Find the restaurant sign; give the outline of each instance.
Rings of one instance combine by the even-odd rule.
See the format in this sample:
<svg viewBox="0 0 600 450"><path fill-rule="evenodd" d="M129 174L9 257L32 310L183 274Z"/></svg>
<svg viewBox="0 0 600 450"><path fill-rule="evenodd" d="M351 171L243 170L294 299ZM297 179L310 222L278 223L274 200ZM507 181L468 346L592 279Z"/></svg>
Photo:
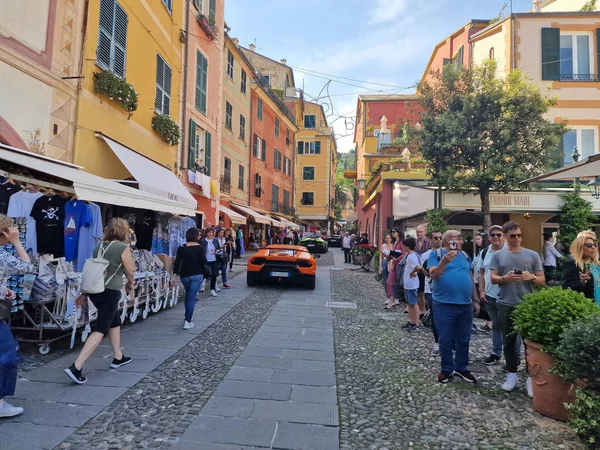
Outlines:
<svg viewBox="0 0 600 450"><path fill-rule="evenodd" d="M562 205L561 191L543 192L532 192L514 191L507 194L501 193L490 193L490 206L491 212L555 212L559 211ZM472 209L478 211L482 208L479 195L452 193L444 193L443 198L443 208L451 210L465 210ZM582 192L582 197L592 203L594 212L600 212L600 200L596 200L588 193Z"/></svg>

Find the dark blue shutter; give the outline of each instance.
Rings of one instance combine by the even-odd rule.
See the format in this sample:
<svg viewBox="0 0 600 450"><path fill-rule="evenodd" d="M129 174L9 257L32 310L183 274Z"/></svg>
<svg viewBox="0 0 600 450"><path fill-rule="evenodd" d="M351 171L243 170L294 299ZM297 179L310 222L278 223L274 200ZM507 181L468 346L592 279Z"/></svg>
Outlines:
<svg viewBox="0 0 600 450"><path fill-rule="evenodd" d="M126 13L120 5L116 2L115 7L114 38L113 68L113 72L117 75L123 78L125 77L126 57L127 35L128 17Z"/></svg>
<svg viewBox="0 0 600 450"><path fill-rule="evenodd" d="M212 143L212 138L211 134L207 131L206 130L205 147L205 159L206 175L210 176L211 172L211 163L212 151L211 147Z"/></svg>
<svg viewBox="0 0 600 450"><path fill-rule="evenodd" d="M189 135L188 156L188 168L191 170L196 170L196 162L197 154L198 150L196 144L196 123L190 118L189 128L189 132L188 130Z"/></svg>
<svg viewBox="0 0 600 450"><path fill-rule="evenodd" d="M560 29L556 28L542 28L542 80L560 80Z"/></svg>
<svg viewBox="0 0 600 450"><path fill-rule="evenodd" d="M315 144L315 154L320 154L321 150L321 143L320 141L316 141Z"/></svg>
<svg viewBox="0 0 600 450"><path fill-rule="evenodd" d="M299 141L298 144L298 154L303 154L304 152L304 143L303 141Z"/></svg>
<svg viewBox="0 0 600 450"><path fill-rule="evenodd" d="M97 52L97 62L100 67L106 70L111 70L111 52L113 36L114 22L114 0L101 0L100 5L99 37Z"/></svg>

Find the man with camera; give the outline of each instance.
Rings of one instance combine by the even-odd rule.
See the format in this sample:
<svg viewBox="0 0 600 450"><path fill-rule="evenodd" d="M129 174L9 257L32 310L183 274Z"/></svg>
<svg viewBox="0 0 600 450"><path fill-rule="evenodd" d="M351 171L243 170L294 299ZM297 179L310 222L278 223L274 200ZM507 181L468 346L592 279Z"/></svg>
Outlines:
<svg viewBox="0 0 600 450"><path fill-rule="evenodd" d="M474 286L470 269L471 262L467 254L461 250L463 239L459 231L455 230L447 230L442 237L442 248L432 252L429 257L428 263L433 299L434 320L439 337L439 347L441 358L441 372L437 375L438 382L447 383L455 373L468 383L476 383L476 378L468 371L470 341L473 316L472 309L472 299L474 295Z"/></svg>
<svg viewBox="0 0 600 450"><path fill-rule="evenodd" d="M540 257L536 252L521 246L523 235L518 223L511 221L503 224L503 232L508 246L506 250L494 253L489 266L490 270L492 283L500 286L497 301L498 319L503 336L504 355L508 374L502 389L508 392L514 390L518 383L517 371L520 361L519 357L520 343L514 329L512 314L516 306L521 303L524 296L529 293L533 292L535 286L545 286L545 277Z"/></svg>

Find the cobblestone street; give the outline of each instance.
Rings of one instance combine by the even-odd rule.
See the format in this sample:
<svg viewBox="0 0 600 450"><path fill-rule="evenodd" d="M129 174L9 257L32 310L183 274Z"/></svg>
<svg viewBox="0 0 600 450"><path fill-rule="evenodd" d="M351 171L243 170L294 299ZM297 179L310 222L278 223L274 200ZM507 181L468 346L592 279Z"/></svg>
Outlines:
<svg viewBox="0 0 600 450"><path fill-rule="evenodd" d="M105 342L85 366L89 382L83 386L71 385L62 370L72 362L75 351L62 350L46 357L25 356L26 371L21 371L14 402L25 407L24 415L0 423L3 438L2 450L65 449L137 449L146 448L218 450L232 450L268 448L298 450L465 449L582 449L566 426L533 413L523 383L518 391L507 395L498 388L503 374L499 366L471 365L481 383L474 387L455 381L446 386L433 381L440 360L429 355L433 340L428 330L412 335L400 329L405 314L383 312L383 291L370 272L346 270L342 252L334 248L321 258L316 291L274 287L247 288L241 264L237 266L231 289L216 298L200 297L195 318L196 327L185 332L181 328L182 304L123 329L124 354L134 357L133 363L118 370L109 370L110 348ZM472 362L486 355L489 335L477 332L473 340Z"/></svg>

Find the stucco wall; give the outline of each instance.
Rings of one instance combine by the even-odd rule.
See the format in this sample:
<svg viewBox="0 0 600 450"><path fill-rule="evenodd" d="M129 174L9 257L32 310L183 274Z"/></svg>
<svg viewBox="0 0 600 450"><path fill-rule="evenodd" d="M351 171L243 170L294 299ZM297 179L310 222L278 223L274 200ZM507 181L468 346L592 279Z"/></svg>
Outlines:
<svg viewBox="0 0 600 450"><path fill-rule="evenodd" d="M571 11L578 11L590 0L553 0L555 1L546 2L546 5L542 5L542 11L545 12ZM600 10L600 5L596 5L596 10Z"/></svg>
<svg viewBox="0 0 600 450"><path fill-rule="evenodd" d="M484 37L478 39L476 38L472 44L472 61L475 65L479 65L489 58L492 51L497 64L497 72L498 76L505 77L508 73L507 68L509 67L511 55L510 38L510 21L505 21L490 33Z"/></svg>

